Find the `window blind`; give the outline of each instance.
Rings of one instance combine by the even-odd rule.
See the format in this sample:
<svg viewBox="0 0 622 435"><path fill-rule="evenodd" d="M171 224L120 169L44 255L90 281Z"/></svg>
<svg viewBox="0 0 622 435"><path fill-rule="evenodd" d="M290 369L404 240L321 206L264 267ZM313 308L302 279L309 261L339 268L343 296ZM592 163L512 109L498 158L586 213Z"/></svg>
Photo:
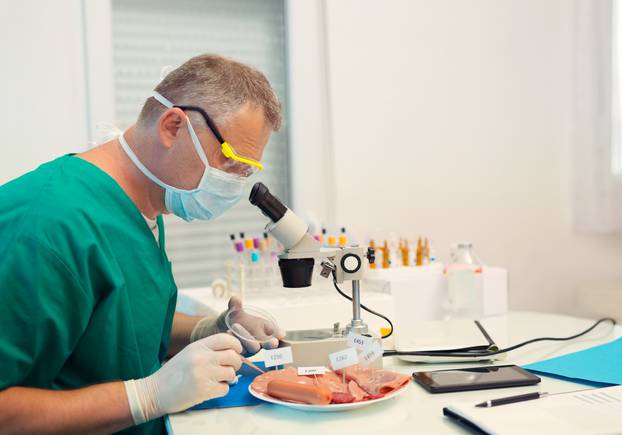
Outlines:
<svg viewBox="0 0 622 435"><path fill-rule="evenodd" d="M159 81L162 68L167 65L178 66L191 57L205 53L220 54L254 66L265 74L279 96L285 112L287 100L287 80L285 10L284 0L178 0L174 2L158 0L112 0L112 24L115 116L117 125L124 130L134 122L145 100ZM224 275L224 261L234 255L229 238L230 233L260 234L267 220L247 201L248 193L254 182L262 181L284 200L289 200L288 151L287 126L285 122L280 132L272 135L263 157L265 170L253 177L245 197L232 209L214 221L195 221L188 223L170 215L165 217L167 252L172 262L175 278L180 288L207 286L216 278Z"/></svg>

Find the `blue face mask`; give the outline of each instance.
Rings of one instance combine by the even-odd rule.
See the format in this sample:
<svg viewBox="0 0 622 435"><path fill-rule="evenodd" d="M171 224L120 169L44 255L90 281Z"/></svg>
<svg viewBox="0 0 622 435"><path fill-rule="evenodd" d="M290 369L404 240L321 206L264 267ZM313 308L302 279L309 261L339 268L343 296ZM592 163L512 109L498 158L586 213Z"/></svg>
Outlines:
<svg viewBox="0 0 622 435"><path fill-rule="evenodd" d="M197 153L206 168L196 189L188 190L176 188L165 183L158 178L141 163L130 147L122 134L118 138L123 149L135 166L147 177L165 190L165 205L168 211L187 221L196 220L210 220L219 216L238 202L243 194L247 178L236 174L231 174L210 166L196 134L188 117L187 124L190 136ZM159 94L154 92L154 97L166 107L172 108L174 104Z"/></svg>

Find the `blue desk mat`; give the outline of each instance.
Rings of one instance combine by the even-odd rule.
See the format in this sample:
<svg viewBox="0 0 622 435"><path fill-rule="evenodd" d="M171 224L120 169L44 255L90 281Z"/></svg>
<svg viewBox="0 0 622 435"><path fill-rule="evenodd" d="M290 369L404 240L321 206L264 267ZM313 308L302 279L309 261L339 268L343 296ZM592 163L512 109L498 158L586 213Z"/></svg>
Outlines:
<svg viewBox="0 0 622 435"><path fill-rule="evenodd" d="M189 408L189 410L197 410L223 408L247 406L254 406L263 402L251 395L248 391L249 386L252 382L260 373L254 370L250 371L245 370L248 374L241 376L236 384L230 386L229 392L226 396L208 400ZM266 370L263 362L257 362L256 365L260 368Z"/></svg>
<svg viewBox="0 0 622 435"><path fill-rule="evenodd" d="M544 375L564 380L595 386L622 385L622 337L611 342L576 352L526 365L522 368Z"/></svg>

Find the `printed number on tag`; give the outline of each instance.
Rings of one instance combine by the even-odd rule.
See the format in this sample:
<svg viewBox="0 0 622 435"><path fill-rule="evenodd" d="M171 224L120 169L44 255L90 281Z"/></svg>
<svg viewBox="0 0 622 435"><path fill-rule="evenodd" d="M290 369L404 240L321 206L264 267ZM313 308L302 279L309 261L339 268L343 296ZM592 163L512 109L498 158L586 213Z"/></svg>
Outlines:
<svg viewBox="0 0 622 435"><path fill-rule="evenodd" d="M322 366L317 366L313 367L298 367L298 375L304 376L305 375L322 375L326 373L327 369L326 367Z"/></svg>
<svg viewBox="0 0 622 435"><path fill-rule="evenodd" d="M329 358L331 363L332 368L335 370L343 368L354 365L358 363L358 357L357 352L355 348L349 348L342 351L337 352L329 354Z"/></svg>
<svg viewBox="0 0 622 435"><path fill-rule="evenodd" d="M289 364L293 362L293 357L291 347L285 347L281 348L273 349L269 350L265 350L265 367L271 367L279 365Z"/></svg>
<svg viewBox="0 0 622 435"><path fill-rule="evenodd" d="M371 346L374 341L373 338L364 336L353 332L349 332L347 336L348 346L361 350L365 349Z"/></svg>
<svg viewBox="0 0 622 435"><path fill-rule="evenodd" d="M360 355L360 360L365 363L368 364L372 362L383 355L383 349L379 342L375 341L370 347L362 351Z"/></svg>

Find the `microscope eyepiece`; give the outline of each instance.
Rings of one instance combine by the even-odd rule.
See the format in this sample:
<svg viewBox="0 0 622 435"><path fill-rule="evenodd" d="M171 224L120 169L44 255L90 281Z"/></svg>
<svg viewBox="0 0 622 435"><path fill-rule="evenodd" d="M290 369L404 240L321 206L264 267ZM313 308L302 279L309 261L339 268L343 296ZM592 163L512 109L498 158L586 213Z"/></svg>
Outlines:
<svg viewBox="0 0 622 435"><path fill-rule="evenodd" d="M252 189L249 198L250 203L258 207L262 212L265 215L274 222L277 222L284 216L288 209L278 198L272 195L267 187L262 182L257 182Z"/></svg>
<svg viewBox="0 0 622 435"><path fill-rule="evenodd" d="M249 198L250 203L258 207L273 223L268 225L269 231L283 246L287 250L295 247L306 237L311 238L307 233L308 225L290 210L276 197L272 195L267 187L262 182L257 182L252 189ZM298 288L311 286L314 258L280 258L278 262L284 287Z"/></svg>

